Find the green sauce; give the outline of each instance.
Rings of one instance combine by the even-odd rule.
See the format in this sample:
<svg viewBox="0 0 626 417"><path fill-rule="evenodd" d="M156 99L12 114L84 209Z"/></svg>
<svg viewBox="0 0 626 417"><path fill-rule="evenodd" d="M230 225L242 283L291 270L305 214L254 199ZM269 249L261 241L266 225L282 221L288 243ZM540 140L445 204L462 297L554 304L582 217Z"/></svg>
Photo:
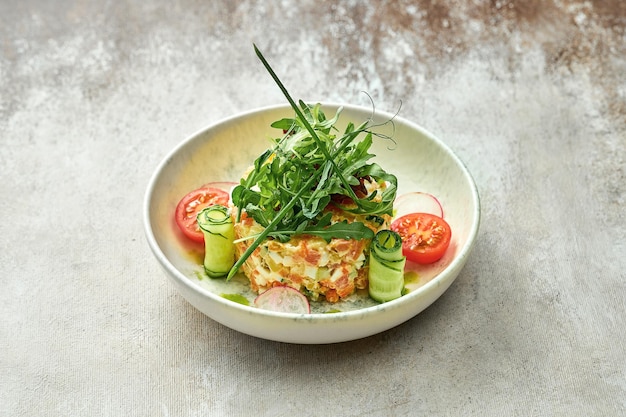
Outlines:
<svg viewBox="0 0 626 417"><path fill-rule="evenodd" d="M222 297L231 301L236 302L240 304L248 306L250 304L249 303L248 299L243 296L239 294L221 294Z"/></svg>
<svg viewBox="0 0 626 417"><path fill-rule="evenodd" d="M415 283L419 282L420 278L420 277L416 272L412 271L409 271L405 273L404 276L405 285L408 284Z"/></svg>

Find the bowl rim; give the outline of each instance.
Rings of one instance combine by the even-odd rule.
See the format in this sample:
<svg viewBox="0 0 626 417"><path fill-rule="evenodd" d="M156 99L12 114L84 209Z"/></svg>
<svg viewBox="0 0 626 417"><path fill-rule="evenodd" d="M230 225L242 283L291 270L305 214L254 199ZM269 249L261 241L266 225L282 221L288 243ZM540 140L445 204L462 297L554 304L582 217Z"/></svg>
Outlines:
<svg viewBox="0 0 626 417"><path fill-rule="evenodd" d="M398 309L410 304L421 294L441 285L456 268L462 268L475 244L481 221L481 209L479 192L474 179L464 163L449 146L432 133L416 123L396 114L364 106L335 102L305 101L309 103L321 103L322 108L342 108L353 111L375 113L375 115L391 118L418 132L437 144L460 168L471 190L472 202L472 222L466 242L458 253L443 270L427 283L406 295L391 301L354 310L331 313L288 313L265 310L232 301L218 295L194 282L175 267L166 256L157 241L152 228L150 210L155 188L162 172L178 152L189 144L216 127L229 123L235 120L248 118L263 113L277 111L288 111L292 107L287 103L275 104L249 109L218 120L197 130L180 142L163 157L151 175L145 193L143 203L143 219L144 231L149 247L161 265L175 281L188 289L214 301L226 308L232 308L248 313L276 319L287 319L305 322L314 321L328 322L344 319L363 318L380 312Z"/></svg>

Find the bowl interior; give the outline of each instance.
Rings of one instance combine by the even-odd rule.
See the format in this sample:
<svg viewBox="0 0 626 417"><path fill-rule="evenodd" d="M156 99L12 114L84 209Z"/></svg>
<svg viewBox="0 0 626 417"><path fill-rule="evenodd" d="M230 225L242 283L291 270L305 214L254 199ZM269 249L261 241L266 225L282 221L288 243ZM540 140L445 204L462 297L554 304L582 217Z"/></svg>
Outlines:
<svg viewBox="0 0 626 417"><path fill-rule="evenodd" d="M250 299L255 296L249 291L246 278L240 275L231 281L202 279L201 248L189 244L178 231L173 219L173 213L177 203L186 193L208 182L238 181L243 173L270 144L269 139L281 135L269 125L280 118L293 116L293 112L287 104L252 111L230 118L199 132L183 142L165 158L153 176L146 195L145 208L145 227L151 248L169 276L194 294L196 308L198 303L220 303L228 308L255 310L262 315L267 313L225 299L222 295L241 294ZM412 291L406 296L387 304L391 305L415 302L422 292L427 293L427 286L439 285L436 281L446 279L450 283L458 273L471 249L478 227L480 214L477 190L469 173L450 149L422 128L402 118L395 118L392 124L386 123L393 115L377 112L372 118L376 127L372 130L380 135L374 142L371 151L376 155L374 161L398 177L398 194L415 191L427 192L436 196L443 206L445 218L451 227L453 236L450 248L442 260L427 267L413 266L420 278L406 286ZM350 120L356 125L373 116L370 108L343 105L343 110L337 126L341 131ZM386 310L367 299L364 304L353 303L338 308L343 311L358 309ZM339 106L334 104L323 105L326 115L331 117ZM324 314L313 314L323 320Z"/></svg>

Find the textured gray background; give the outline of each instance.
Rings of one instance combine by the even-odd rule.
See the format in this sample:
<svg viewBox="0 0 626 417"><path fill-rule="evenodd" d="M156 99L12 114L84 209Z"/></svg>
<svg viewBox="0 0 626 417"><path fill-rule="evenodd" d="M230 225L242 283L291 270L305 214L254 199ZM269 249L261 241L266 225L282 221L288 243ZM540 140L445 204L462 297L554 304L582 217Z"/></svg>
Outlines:
<svg viewBox="0 0 626 417"><path fill-rule="evenodd" d="M624 415L626 411L625 319L626 289L626 3L619 1L534 0L530 1L296 1L21 1L0 1L0 414L8 416L60 415L149 416L260 415L464 415ZM402 100L401 115L424 126L450 145L472 171L482 196L483 222L471 260L452 287L430 308L401 326L363 340L327 346L288 345L256 339L225 328L196 311L179 296L163 275L145 243L141 207L148 179L165 154L191 133L234 113L285 101L253 53L252 41L258 44L295 97L367 105L366 90L381 110L394 111Z"/></svg>

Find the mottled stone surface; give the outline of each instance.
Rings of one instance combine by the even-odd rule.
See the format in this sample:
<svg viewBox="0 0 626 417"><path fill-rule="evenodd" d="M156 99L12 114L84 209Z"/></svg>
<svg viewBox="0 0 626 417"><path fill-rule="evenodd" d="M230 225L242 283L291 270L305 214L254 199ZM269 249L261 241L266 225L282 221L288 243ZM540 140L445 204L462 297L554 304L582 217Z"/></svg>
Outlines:
<svg viewBox="0 0 626 417"><path fill-rule="evenodd" d="M626 3L620 0L341 1L59 1L27 0L0 2L0 280L0 414L10 416L61 415L199 416L204 415L402 415L623 415L626 411ZM453 286L426 311L399 327L363 340L327 346L287 345L251 338L217 324L188 305L165 279L144 240L141 205L149 177L166 153L189 134L228 115L284 100L254 55L252 43L258 44L295 97L368 105L367 91L379 109L395 111L402 102L400 115L419 123L448 143L472 171L482 196L483 222L473 256Z"/></svg>

